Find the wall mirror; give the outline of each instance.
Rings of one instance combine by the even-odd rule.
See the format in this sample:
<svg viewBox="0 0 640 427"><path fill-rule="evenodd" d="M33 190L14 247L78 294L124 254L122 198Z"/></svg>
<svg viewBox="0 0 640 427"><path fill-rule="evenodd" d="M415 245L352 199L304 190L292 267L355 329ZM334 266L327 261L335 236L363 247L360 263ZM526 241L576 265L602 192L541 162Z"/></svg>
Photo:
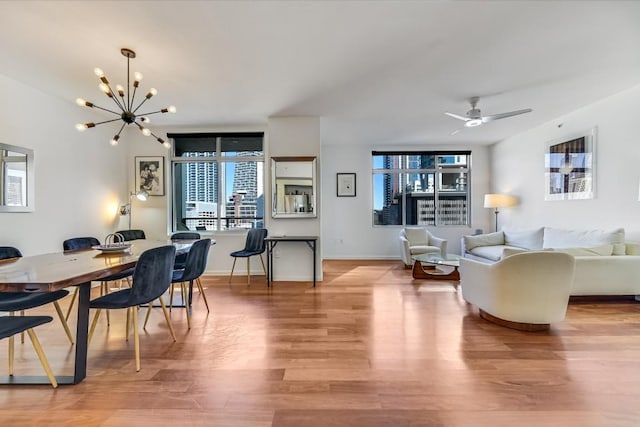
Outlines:
<svg viewBox="0 0 640 427"><path fill-rule="evenodd" d="M33 150L11 145L0 143L0 212L30 212L34 210L34 155Z"/></svg>
<svg viewBox="0 0 640 427"><path fill-rule="evenodd" d="M305 218L316 217L316 157L272 157L271 162L272 178L272 218Z"/></svg>

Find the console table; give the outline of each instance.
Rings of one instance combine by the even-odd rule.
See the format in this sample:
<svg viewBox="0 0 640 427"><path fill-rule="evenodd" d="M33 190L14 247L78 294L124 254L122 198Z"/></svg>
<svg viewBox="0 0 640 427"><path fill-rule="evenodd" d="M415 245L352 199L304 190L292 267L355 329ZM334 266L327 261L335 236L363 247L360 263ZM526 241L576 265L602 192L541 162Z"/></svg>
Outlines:
<svg viewBox="0 0 640 427"><path fill-rule="evenodd" d="M301 242L306 243L308 247L312 250L313 262L313 286L316 287L316 244L319 236L271 236L264 239L267 246L267 286L269 287L271 282L273 281L273 250L279 242Z"/></svg>

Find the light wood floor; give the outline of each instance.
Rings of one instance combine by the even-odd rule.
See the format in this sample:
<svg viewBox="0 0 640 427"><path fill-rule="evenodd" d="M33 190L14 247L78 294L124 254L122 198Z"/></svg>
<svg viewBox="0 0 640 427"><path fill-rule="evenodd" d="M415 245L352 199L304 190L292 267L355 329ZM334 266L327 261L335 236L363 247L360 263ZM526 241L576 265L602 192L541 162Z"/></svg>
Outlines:
<svg viewBox="0 0 640 427"><path fill-rule="evenodd" d="M133 359L133 341L124 341L124 311L112 313L109 331L103 317L90 346L87 380L77 386L0 386L0 426L54 425L85 426L298 426L493 426L640 426L640 304L628 299L572 301L566 321L553 325L550 332L527 333L501 328L478 318L477 309L465 303L457 287L447 282L412 281L411 274L396 261L367 262L331 261L324 263L325 280L314 290L310 282L278 283L268 291L263 277L254 277L250 287L241 275L228 285L226 277L208 277L203 280L212 310L208 316L199 295L195 296L191 331L187 331L184 309L173 309L172 316L179 342L172 343L160 310L155 308L146 334L141 335L142 370L136 374ZM36 329L55 373L70 373L73 349L67 342L59 322L55 321ZM16 374L41 374L41 368L30 344L17 345ZM6 339L0 343L0 369L6 370Z"/></svg>

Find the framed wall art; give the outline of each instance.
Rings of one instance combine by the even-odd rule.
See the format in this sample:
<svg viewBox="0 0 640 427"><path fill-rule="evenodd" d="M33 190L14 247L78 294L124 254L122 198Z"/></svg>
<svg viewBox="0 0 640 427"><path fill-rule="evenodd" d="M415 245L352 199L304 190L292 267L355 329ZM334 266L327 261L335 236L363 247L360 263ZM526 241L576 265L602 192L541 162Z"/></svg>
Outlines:
<svg viewBox="0 0 640 427"><path fill-rule="evenodd" d="M145 191L151 196L164 196L165 193L164 188L164 156L158 156L156 157L135 157L135 183L136 191Z"/></svg>
<svg viewBox="0 0 640 427"><path fill-rule="evenodd" d="M337 173L337 197L356 197L356 173Z"/></svg>
<svg viewBox="0 0 640 427"><path fill-rule="evenodd" d="M596 140L597 128L595 127L588 131L559 140L548 142L545 157L545 200L549 201L560 200L570 200L591 199L595 198L595 188Z"/></svg>

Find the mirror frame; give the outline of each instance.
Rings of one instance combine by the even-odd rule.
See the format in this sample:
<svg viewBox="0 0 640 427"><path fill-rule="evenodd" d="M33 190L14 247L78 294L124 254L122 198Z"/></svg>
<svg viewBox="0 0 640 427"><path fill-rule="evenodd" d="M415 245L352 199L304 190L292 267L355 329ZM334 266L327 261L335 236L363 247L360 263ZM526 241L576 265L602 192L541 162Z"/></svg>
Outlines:
<svg viewBox="0 0 640 427"><path fill-rule="evenodd" d="M271 187L272 191L271 198L271 214L272 218L317 218L317 166L316 157L312 156L296 156L294 157L271 157ZM276 165L283 162L307 162L311 163L312 171L312 175L311 179L312 183L312 193L310 201L313 211L311 212L279 212L277 203L278 199L277 188Z"/></svg>
<svg viewBox="0 0 640 427"><path fill-rule="evenodd" d="M35 177L34 166L34 150L8 144L0 143L0 149L21 153L26 155L26 167L27 189L26 206L8 206L2 205L2 198L0 198L0 212L33 212L35 209L35 194L34 192L35 184L34 175ZM4 173L4 171L0 171L0 173Z"/></svg>

